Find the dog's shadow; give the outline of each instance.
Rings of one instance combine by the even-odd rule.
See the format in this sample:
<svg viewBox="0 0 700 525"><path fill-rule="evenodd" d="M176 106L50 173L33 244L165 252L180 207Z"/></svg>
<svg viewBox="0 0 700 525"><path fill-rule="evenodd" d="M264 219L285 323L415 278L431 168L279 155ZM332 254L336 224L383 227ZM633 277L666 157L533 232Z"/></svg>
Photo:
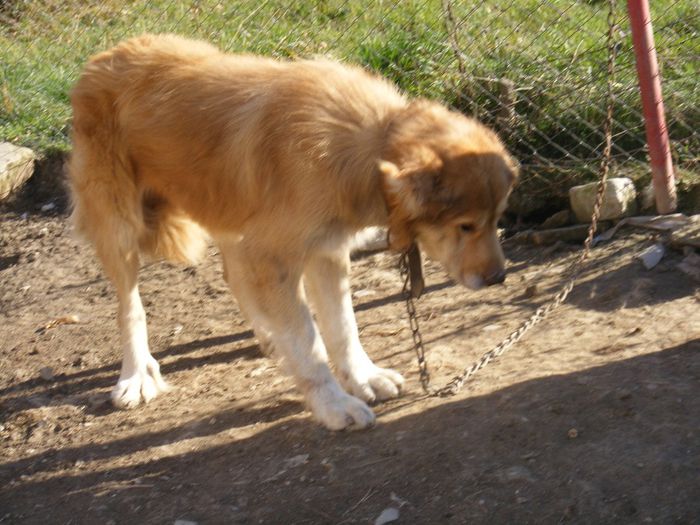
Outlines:
<svg viewBox="0 0 700 525"><path fill-rule="evenodd" d="M0 506L9 517L39 523L48 508L58 508L58 513L79 512L81 522L102 522L115 517L126 522L171 522L185 518L199 522L369 523L389 504L401 505L401 517L408 522L427 523L460 521L477 523L556 522L639 523L648 515L656 521L692 522L700 508L690 494L699 445L691 432L698 409L697 373L700 341L694 340L656 352L566 374L533 378L483 395L422 402L420 411L410 409L388 416L392 404L380 408L379 427L368 431L332 433L295 414L301 409L299 403L283 401L275 405L209 414L157 432L135 432L128 437L50 450L4 463L0 478ZM258 431L236 429L257 421L272 423ZM210 436L209 441L187 447L188 440ZM74 467L82 461L94 468Z"/></svg>
<svg viewBox="0 0 700 525"><path fill-rule="evenodd" d="M119 362L73 373L56 374L49 382L39 378L35 378L0 389L0 397L4 398L5 417L22 410L52 405L57 403L84 407L85 411L97 415L103 415L113 410L106 394L102 396L94 391L111 387L115 383L120 367ZM222 363L232 363L238 360L252 360L263 356L251 330L234 334L205 338L170 346L152 354L159 361L165 357L174 358L161 366L161 371L166 378L169 374L197 367ZM247 340L251 341L248 345L227 350L223 347L243 342ZM204 355L187 356L203 350L212 350Z"/></svg>

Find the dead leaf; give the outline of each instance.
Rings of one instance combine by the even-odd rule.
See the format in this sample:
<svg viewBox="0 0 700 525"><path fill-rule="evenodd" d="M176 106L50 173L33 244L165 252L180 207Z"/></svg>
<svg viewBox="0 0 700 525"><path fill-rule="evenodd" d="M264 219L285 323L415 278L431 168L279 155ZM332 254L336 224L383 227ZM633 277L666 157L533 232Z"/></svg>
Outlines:
<svg viewBox="0 0 700 525"><path fill-rule="evenodd" d="M60 325L69 324L76 324L80 322L78 316L74 315L69 315L67 316L60 317L52 320L40 329L40 331L44 331L55 328Z"/></svg>

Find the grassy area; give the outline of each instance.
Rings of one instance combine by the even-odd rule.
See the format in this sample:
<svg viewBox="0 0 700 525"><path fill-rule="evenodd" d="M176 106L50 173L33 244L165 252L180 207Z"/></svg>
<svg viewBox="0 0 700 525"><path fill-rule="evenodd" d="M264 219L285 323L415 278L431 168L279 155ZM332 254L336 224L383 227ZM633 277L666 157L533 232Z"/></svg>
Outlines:
<svg viewBox="0 0 700 525"><path fill-rule="evenodd" d="M499 128L532 177L547 181L552 192L568 177L578 180L594 176L602 138L600 131L604 110L607 54L605 44L607 1L524 0L516 2L455 2L456 37L462 56L463 75L447 34L441 1L395 0L318 0L314 1L250 0L227 2L208 0L152 0L138 3L125 0L8 0L0 5L0 98L0 138L46 151L67 149L70 112L67 94L86 58L126 37L146 32L172 32L204 38L230 51L245 51L287 57L324 54L365 65L386 75L411 94L440 99ZM659 55L662 67L668 119L677 164L700 172L700 60L700 7L695 0L656 0L652 7ZM618 59L615 153L619 165L644 158L644 134L624 2L619 4ZM504 84L499 80L508 78L514 84L514 114L503 120Z"/></svg>

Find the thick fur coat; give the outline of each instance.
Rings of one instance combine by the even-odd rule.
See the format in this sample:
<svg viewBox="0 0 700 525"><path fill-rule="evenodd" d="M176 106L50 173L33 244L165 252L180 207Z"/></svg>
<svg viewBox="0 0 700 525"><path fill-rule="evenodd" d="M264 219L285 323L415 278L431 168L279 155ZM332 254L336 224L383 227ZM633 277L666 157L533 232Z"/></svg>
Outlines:
<svg viewBox="0 0 700 525"><path fill-rule="evenodd" d="M207 44L170 35L142 35L91 58L73 91L73 151L69 169L76 228L90 240L117 292L124 359L121 374L111 398L117 406L132 407L168 389L148 348L145 315L138 292L137 277L141 254L194 263L211 238L223 255L226 279L260 340L271 343L283 358L315 417L329 428L366 427L375 421L367 402L397 396L404 380L397 372L376 367L361 347L352 308L348 277L350 240L367 226L388 226L392 248L401 252L417 241L456 281L474 288L504 280L504 262L495 227L517 174L514 163L495 134L473 120L427 100L409 100L389 83L358 68L327 60L282 61L247 55L228 55ZM316 308L315 322L307 305L307 295ZM329 368L329 355L334 364L340 384Z"/></svg>

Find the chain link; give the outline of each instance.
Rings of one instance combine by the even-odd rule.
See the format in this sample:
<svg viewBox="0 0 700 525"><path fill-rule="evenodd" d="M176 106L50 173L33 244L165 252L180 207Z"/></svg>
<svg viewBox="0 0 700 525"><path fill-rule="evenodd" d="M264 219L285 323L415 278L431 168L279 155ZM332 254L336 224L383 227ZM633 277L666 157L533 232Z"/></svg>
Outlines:
<svg viewBox="0 0 700 525"><path fill-rule="evenodd" d="M614 89L616 45L615 38L616 25L615 18L615 0L609 0L607 43L607 109L604 124L605 143L599 170L600 178L590 224L581 254L570 266L566 273L570 275L569 280L555 297L548 303L538 308L533 315L495 347L482 355L477 361L452 378L445 386L436 389L430 386L430 376L425 355L425 350L420 332L415 304L410 288L410 276L407 253L403 253L400 258L400 271L404 280L403 291L413 339L414 347L417 357L421 384L425 393L432 396L446 397L457 394L468 380L491 361L504 353L516 343L533 327L548 316L550 312L562 304L571 292L583 269L582 263L589 257L594 236L596 232L610 166L612 143L613 112L615 100Z"/></svg>
<svg viewBox="0 0 700 525"><path fill-rule="evenodd" d="M416 353L420 377L420 381L424 391L430 393L430 375L425 357L425 351L419 326L414 296L411 292L409 261L408 250L400 256L400 272L403 279L403 288L402 292L405 300L414 347Z"/></svg>

